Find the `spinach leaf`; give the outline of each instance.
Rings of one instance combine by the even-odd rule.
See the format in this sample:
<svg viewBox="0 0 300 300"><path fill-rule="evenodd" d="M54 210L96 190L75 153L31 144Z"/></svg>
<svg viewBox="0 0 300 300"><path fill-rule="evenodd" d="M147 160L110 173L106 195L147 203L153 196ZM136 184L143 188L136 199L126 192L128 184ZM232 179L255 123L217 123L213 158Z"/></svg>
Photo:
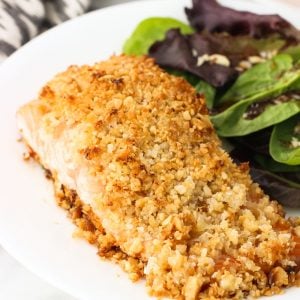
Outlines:
<svg viewBox="0 0 300 300"><path fill-rule="evenodd" d="M272 133L270 143L270 153L274 160L285 164L292 165L300 165L300 146L296 146L294 147L292 142L293 140L298 141L300 140L300 133L295 129L300 123L300 113L291 118L275 126Z"/></svg>
<svg viewBox="0 0 300 300"><path fill-rule="evenodd" d="M247 71L240 75L236 81L233 85L224 95L218 102L217 105L227 102L232 103L236 102L253 97L257 98L262 96L275 87L280 80L279 91L281 86L287 78L282 78L282 74L290 75L286 71L293 69L293 60L291 56L286 54L281 54L276 56L272 59L263 63L256 65Z"/></svg>
<svg viewBox="0 0 300 300"><path fill-rule="evenodd" d="M292 94L286 95L291 100L274 105L269 105L271 100L276 104L276 97L289 90L300 89L300 71L298 65L293 66L291 57L287 55L282 54L267 62L254 67L240 76L232 88L226 94L223 98L231 94L235 103L222 112L211 117L219 135L226 137L235 136L243 136L281 122L300 112L300 101ZM253 118L247 118L248 108L255 103L260 104L265 101L265 107L261 113ZM254 75L253 70L257 70Z"/></svg>
<svg viewBox="0 0 300 300"><path fill-rule="evenodd" d="M214 100L216 92L216 90L214 87L202 80L200 80L195 86L196 91L201 94L204 94L207 107L210 109L212 109L214 104Z"/></svg>
<svg viewBox="0 0 300 300"><path fill-rule="evenodd" d="M180 29L183 34L189 34L195 31L188 25L178 20L171 18L155 17L153 18L149 18L144 20L140 23L138 25L130 37L128 38L123 47L123 53L130 55L140 55L147 54L150 47L154 42L164 39L166 33L169 29L176 28Z"/></svg>
<svg viewBox="0 0 300 300"><path fill-rule="evenodd" d="M243 136L260 130L281 122L300 112L300 100L290 100L289 102L279 103L281 104L267 106L263 112L259 115L253 119L246 119L244 116L251 101L247 100L249 101L240 102L226 110L222 113L211 117L211 119L219 135L224 137Z"/></svg>

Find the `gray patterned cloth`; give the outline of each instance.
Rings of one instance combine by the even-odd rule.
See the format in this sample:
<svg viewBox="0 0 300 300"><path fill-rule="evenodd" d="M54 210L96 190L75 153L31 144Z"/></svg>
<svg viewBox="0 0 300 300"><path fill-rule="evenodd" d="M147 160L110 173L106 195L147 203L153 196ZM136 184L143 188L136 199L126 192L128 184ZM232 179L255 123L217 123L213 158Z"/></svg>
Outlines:
<svg viewBox="0 0 300 300"><path fill-rule="evenodd" d="M82 14L89 9L92 1L90 0L0 0L0 62L1 62L22 45L47 28L54 26L64 21Z"/></svg>

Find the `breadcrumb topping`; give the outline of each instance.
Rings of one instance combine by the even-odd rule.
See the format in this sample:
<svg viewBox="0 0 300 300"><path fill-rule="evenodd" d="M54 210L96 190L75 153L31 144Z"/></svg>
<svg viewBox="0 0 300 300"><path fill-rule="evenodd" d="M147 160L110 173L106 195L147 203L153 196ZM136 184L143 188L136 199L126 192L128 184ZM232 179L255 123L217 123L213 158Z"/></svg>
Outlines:
<svg viewBox="0 0 300 300"><path fill-rule="evenodd" d="M145 57L133 57L120 55L92 66L72 66L49 82L41 91L38 102L42 116L37 127L40 141L45 135L52 143L69 135L66 146L74 171L74 182L83 165L88 168L88 174L97 181L97 194L90 193L92 203L85 208L93 211L94 227L101 232L94 243L103 250L98 251L103 256L111 250L118 248L123 267L134 281L144 275L150 294L157 296L166 296L177 299L221 299L230 298L239 299L249 296L268 295L281 292L282 288L296 284L297 256L294 252L300 224L285 219L282 207L276 202L269 199L256 184L251 181L246 164L238 166L233 163L228 154L224 151L209 119L204 99L183 79L168 74L155 65L152 59ZM49 169L60 185L66 183L61 181L58 172L47 163L45 167ZM43 165L43 152L35 149ZM94 189L87 180L86 190Z"/></svg>

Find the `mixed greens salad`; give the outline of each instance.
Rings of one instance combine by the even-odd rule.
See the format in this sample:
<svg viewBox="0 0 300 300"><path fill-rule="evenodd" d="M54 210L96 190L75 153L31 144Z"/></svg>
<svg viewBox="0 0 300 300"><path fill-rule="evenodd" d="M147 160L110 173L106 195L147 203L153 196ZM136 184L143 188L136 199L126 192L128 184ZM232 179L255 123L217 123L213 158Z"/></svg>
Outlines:
<svg viewBox="0 0 300 300"><path fill-rule="evenodd" d="M222 6L215 0L193 0L193 7L185 9L190 25L171 18L149 18L140 23L123 46L124 53L134 55L148 54L162 67L172 74L185 77L199 92L205 95L212 121L227 150L231 152L231 156L239 163L249 161L252 176L271 197L288 206L300 207L300 32L288 22L277 15L259 15L248 12L241 12Z"/></svg>

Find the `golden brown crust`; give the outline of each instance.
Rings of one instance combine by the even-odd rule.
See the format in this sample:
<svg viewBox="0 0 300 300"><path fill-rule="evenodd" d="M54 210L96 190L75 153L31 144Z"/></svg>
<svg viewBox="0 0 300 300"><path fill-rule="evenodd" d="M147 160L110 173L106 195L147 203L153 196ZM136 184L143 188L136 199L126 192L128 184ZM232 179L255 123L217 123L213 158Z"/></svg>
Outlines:
<svg viewBox="0 0 300 300"><path fill-rule="evenodd" d="M78 237L86 239L91 244L95 245L98 250L98 255L103 258L111 260L117 263L128 273L131 280L135 281L143 277L144 262L130 257L125 253L121 251L112 235L106 233L98 217L94 213L92 209L89 205L85 205L79 198L75 190L70 190L66 187L58 182L55 178L51 177L53 181L55 189L55 193L58 205L68 211L68 215L79 229L74 232L74 237Z"/></svg>
<svg viewBox="0 0 300 300"><path fill-rule="evenodd" d="M92 66L72 67L57 76L43 88L38 101L43 113L39 127L49 140L59 140L66 133L70 134L67 146L73 164L77 166L88 166L89 174L95 178L103 188L93 200L93 211L100 219L108 238L103 244L120 248L127 258L145 266L144 273L151 293L157 296L167 296L180 299L225 298L232 297L238 299L248 295L257 296L270 293L278 293L282 287L294 284L295 263L289 256L295 245L292 235L293 229L289 221L285 220L281 206L270 200L250 178L246 164L238 168L222 149L208 116L204 101L184 79L172 76L161 70L147 57L131 57L122 55Z"/></svg>

